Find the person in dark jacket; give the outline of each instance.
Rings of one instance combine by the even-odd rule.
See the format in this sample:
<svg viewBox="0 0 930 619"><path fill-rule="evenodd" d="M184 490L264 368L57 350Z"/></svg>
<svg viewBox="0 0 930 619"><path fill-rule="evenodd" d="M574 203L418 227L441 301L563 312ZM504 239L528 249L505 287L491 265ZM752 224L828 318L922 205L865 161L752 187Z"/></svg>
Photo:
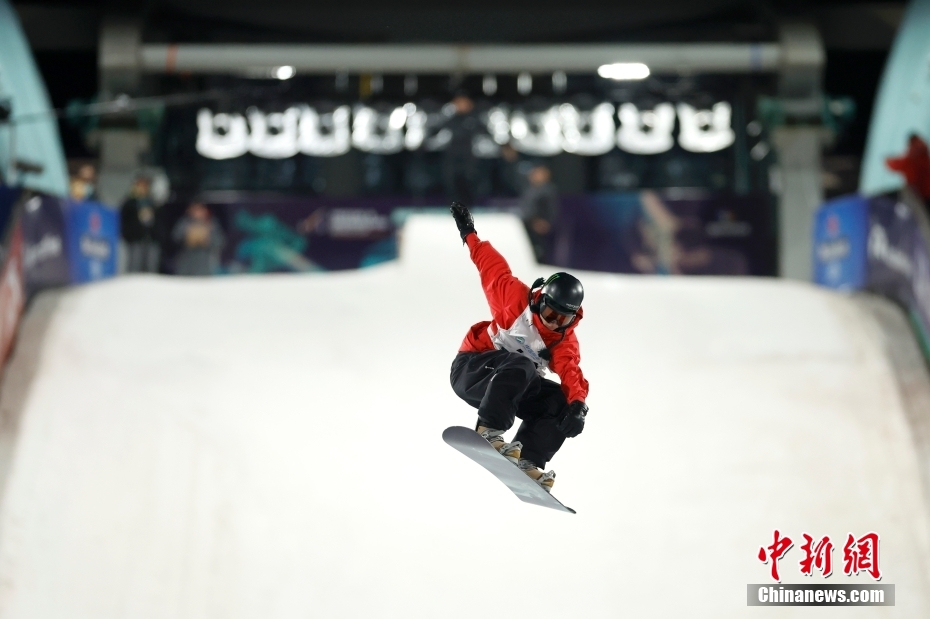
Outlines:
<svg viewBox="0 0 930 619"><path fill-rule="evenodd" d="M451 200L472 204L477 173L477 162L473 152L473 141L480 128L480 122L474 110L475 106L474 101L465 94L459 93L451 101L455 113L445 123L445 129L450 132L450 139L443 155L443 165L442 170L444 187L447 195Z"/></svg>
<svg viewBox="0 0 930 619"><path fill-rule="evenodd" d="M126 242L128 252L126 270L131 273L138 272L157 273L159 269L162 236L160 210L156 206L151 194L151 182L148 177L139 176L134 181L128 197L121 206L120 213L122 239Z"/></svg>
<svg viewBox="0 0 930 619"><path fill-rule="evenodd" d="M200 202L193 202L188 208L185 215L178 221L172 232L172 239L181 245L181 249L178 253L175 272L179 275L188 276L207 276L215 273L219 266L219 257L225 242L225 238L220 227L206 205Z"/></svg>
<svg viewBox="0 0 930 619"><path fill-rule="evenodd" d="M528 176L529 184L521 197L521 208L525 224L534 252L537 262L543 263L547 261L551 243L552 232L560 210L560 203L557 189L551 180L551 171L547 166L540 164L532 168Z"/></svg>

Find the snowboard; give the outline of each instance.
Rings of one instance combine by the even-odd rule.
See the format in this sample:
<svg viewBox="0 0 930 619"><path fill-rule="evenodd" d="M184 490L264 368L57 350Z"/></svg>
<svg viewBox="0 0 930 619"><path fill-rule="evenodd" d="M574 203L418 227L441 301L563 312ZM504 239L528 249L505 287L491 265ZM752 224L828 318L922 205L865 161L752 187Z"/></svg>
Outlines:
<svg viewBox="0 0 930 619"><path fill-rule="evenodd" d="M473 430L465 427L453 426L444 430L442 437L445 442L467 457L479 464L507 486L521 501L575 514L575 510L564 505L529 477L513 463L495 450L488 442Z"/></svg>

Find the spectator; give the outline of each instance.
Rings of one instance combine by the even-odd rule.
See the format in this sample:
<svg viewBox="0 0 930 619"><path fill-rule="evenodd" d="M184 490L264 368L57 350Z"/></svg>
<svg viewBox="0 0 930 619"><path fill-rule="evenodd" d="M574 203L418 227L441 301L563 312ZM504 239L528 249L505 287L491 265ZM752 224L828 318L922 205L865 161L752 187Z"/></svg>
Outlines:
<svg viewBox="0 0 930 619"><path fill-rule="evenodd" d="M475 179L477 171L477 162L472 150L474 137L480 129L480 123L474 111L475 105L472 99L465 94L459 93L453 99L454 114L447 122L445 127L450 133L450 140L444 153L443 166L443 180L448 199L469 205L473 205Z"/></svg>
<svg viewBox="0 0 930 619"><path fill-rule="evenodd" d="M551 181L551 172L547 166L541 164L532 168L528 176L529 185L521 196L521 209L537 262L544 263L548 256L550 242L554 224L558 217L560 208L558 193L556 187Z"/></svg>
<svg viewBox="0 0 930 619"><path fill-rule="evenodd" d="M503 196L518 196L522 194L523 181L521 171L521 159L519 154L510 143L501 146L500 153L500 157L495 160L496 164L495 170L494 187L497 194Z"/></svg>
<svg viewBox="0 0 930 619"><path fill-rule="evenodd" d="M176 264L176 274L187 276L207 276L217 271L219 266L219 256L225 242L224 236L219 226L204 203L194 202L188 208L185 214L176 224L172 233L172 238L181 245Z"/></svg>
<svg viewBox="0 0 930 619"><path fill-rule="evenodd" d="M135 272L158 273L161 252L160 247L162 238L160 209L156 207L151 194L151 180L145 176L139 176L134 181L128 197L121 206L120 213L122 238L127 243L127 258L126 271L131 273Z"/></svg>
<svg viewBox="0 0 930 619"><path fill-rule="evenodd" d="M91 164L82 164L78 169L77 173L71 177L69 187L70 198L78 202L97 199L96 182L96 168Z"/></svg>

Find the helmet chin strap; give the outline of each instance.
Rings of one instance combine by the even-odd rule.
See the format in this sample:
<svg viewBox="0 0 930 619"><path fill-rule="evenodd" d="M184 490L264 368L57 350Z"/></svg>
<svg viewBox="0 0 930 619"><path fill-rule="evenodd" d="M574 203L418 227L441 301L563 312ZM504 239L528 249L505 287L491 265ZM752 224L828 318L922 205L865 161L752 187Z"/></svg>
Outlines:
<svg viewBox="0 0 930 619"><path fill-rule="evenodd" d="M546 281L545 278L540 277L535 280L528 294L528 302L531 312L534 313L539 314L540 310L540 301L538 300L534 301L534 292L541 289Z"/></svg>

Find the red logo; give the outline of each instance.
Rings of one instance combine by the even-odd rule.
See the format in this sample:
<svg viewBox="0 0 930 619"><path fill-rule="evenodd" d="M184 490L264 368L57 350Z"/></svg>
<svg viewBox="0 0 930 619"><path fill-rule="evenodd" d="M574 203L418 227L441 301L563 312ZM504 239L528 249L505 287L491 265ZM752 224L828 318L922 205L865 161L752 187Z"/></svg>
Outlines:
<svg viewBox="0 0 930 619"><path fill-rule="evenodd" d="M776 582L780 582L780 577L778 573L778 561L792 546L793 542L790 538L786 537L781 538L779 530L775 530L773 544L767 547L760 547L758 558L764 563L772 562L771 569L771 576ZM768 553L765 552L768 548Z"/></svg>
<svg viewBox="0 0 930 619"><path fill-rule="evenodd" d="M92 211L89 216L89 229L92 233L96 234L100 232L102 226L100 214L96 211Z"/></svg>
<svg viewBox="0 0 930 619"><path fill-rule="evenodd" d="M879 534L870 532L857 539L850 533L843 548L844 574L853 575L863 572L868 574L875 580L880 580L882 575L879 565ZM801 574L810 576L816 568L824 577L828 577L833 573L832 556L834 546L829 536L824 536L817 541L809 534L803 532L804 544L800 547L805 556L799 563ZM764 564L771 562L771 577L777 582L782 582L778 570L778 561L793 547L793 542L788 536L782 537L780 531L775 529L773 543L769 546L759 548L758 559Z"/></svg>
<svg viewBox="0 0 930 619"><path fill-rule="evenodd" d="M833 545L828 535L821 538L814 546L812 537L804 533L805 544L800 547L805 553L805 557L800 563L801 573L810 576L812 573L812 566L821 571L823 576L828 578L832 573L832 557Z"/></svg>
<svg viewBox="0 0 930 619"><path fill-rule="evenodd" d="M856 540L850 532L844 547L844 573L848 575L857 574L861 571L869 573L874 580L881 580L881 574L879 566L879 534L870 532Z"/></svg>
<svg viewBox="0 0 930 619"><path fill-rule="evenodd" d="M829 214L826 223L827 233L831 236L835 236L839 234L840 228L839 217L835 214Z"/></svg>

